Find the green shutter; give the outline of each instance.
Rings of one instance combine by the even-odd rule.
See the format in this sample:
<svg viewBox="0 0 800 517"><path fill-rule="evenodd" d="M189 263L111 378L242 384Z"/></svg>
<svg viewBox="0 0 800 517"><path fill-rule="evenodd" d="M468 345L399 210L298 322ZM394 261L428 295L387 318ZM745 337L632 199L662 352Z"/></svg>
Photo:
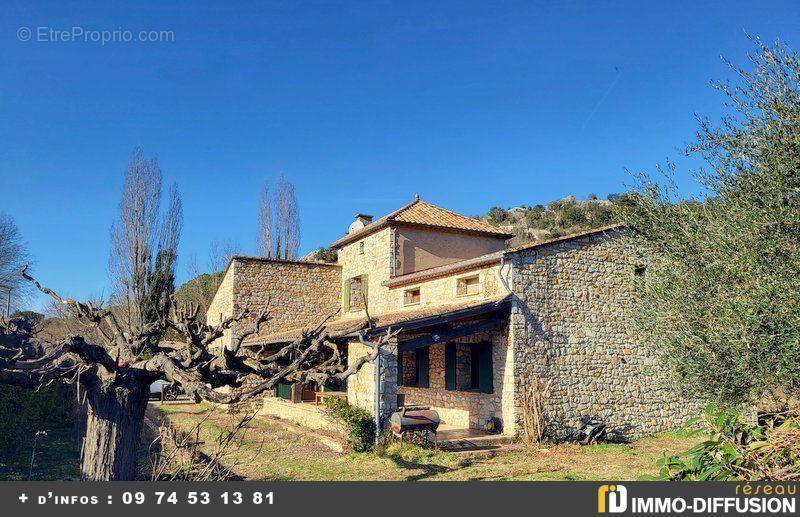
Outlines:
<svg viewBox="0 0 800 517"><path fill-rule="evenodd" d="M350 284L349 280L345 280L343 288L343 312L348 312L350 308Z"/></svg>
<svg viewBox="0 0 800 517"><path fill-rule="evenodd" d="M479 392L493 394L493 370L492 347L491 343L481 343L475 346L481 346L478 356L479 362L479 367L478 371L479 375L479 384L478 382Z"/></svg>
<svg viewBox="0 0 800 517"><path fill-rule="evenodd" d="M403 351L398 350L397 357L397 386L403 386Z"/></svg>
<svg viewBox="0 0 800 517"><path fill-rule="evenodd" d="M456 343L447 343L445 346L445 390L456 390Z"/></svg>
<svg viewBox="0 0 800 517"><path fill-rule="evenodd" d="M416 362L418 381L418 387L423 388L429 388L429 348L427 347L416 348Z"/></svg>
<svg viewBox="0 0 800 517"><path fill-rule="evenodd" d="M284 399L291 400L291 384L285 383L276 383L276 396Z"/></svg>

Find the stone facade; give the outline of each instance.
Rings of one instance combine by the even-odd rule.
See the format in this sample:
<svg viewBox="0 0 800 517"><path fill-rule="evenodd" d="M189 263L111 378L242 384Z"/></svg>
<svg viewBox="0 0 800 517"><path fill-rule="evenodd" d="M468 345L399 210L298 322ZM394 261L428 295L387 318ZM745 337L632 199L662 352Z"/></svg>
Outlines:
<svg viewBox="0 0 800 517"><path fill-rule="evenodd" d="M491 265L447 275L440 277L389 288L387 305L390 310L414 309L423 306L433 306L466 301L473 299L492 299L507 293L500 276L501 272L498 264ZM457 293L457 286L459 279L478 275L479 288L478 293L461 295ZM420 288L420 303L407 306L404 302L404 294L406 290Z"/></svg>
<svg viewBox="0 0 800 517"><path fill-rule="evenodd" d="M384 347L384 352L381 357L380 384L381 397L380 402L381 419L387 419L397 407L397 355L396 346ZM375 415L375 396L376 380L374 363L367 363L360 369L358 373L349 377L347 383L348 403L362 408ZM369 353L371 349L355 340L348 342L348 362L351 363L360 357Z"/></svg>
<svg viewBox="0 0 800 517"><path fill-rule="evenodd" d="M223 318L246 307L250 308L252 316L234 325L219 342L230 343L231 333L239 333L245 328L263 311L269 311L269 319L262 327L259 335L251 337L248 341L256 340L263 335L318 323L322 317L339 309L341 286L341 269L338 265L317 262L278 260L244 257L234 257L209 308L207 319L212 324L219 322L221 314Z"/></svg>
<svg viewBox="0 0 800 517"><path fill-rule="evenodd" d="M234 298L233 288L234 272L234 265L232 262L226 271L216 292L206 312L206 320L209 325L217 325L224 319L229 317L233 314ZM232 337L231 328L224 331L223 337L215 341L210 347L220 349L230 345Z"/></svg>
<svg viewBox="0 0 800 517"><path fill-rule="evenodd" d="M700 403L682 399L664 383L659 375L659 365L645 343L633 333L630 323L630 312L633 302L631 278L634 274L635 262L630 250L626 249L617 232L603 232L521 251L512 255L514 295L511 318L511 339L514 351L514 376L520 388L529 385L533 376L552 383L544 405L548 435L558 438L576 427L582 416L598 417L628 437L635 438L679 426L700 411ZM519 422L519 408L514 416Z"/></svg>
<svg viewBox="0 0 800 517"><path fill-rule="evenodd" d="M368 308L371 314L376 314L390 310L391 305L389 289L381 284L390 277L390 250L391 228L386 228L347 245L338 250L338 262L341 266L342 281L339 289L342 302L344 304L344 282L348 282L352 277L366 276L366 286L368 301ZM354 309L343 313L343 318L363 318L365 314L362 309Z"/></svg>
<svg viewBox="0 0 800 517"><path fill-rule="evenodd" d="M489 418L499 418L507 435L521 434L522 392L536 378L551 385L543 408L549 437L560 439L576 428L582 417L598 417L625 436L634 438L680 426L701 410L701 402L684 400L662 381L659 364L646 343L634 334L630 322L636 261L616 230L606 229L513 250L468 257L480 251L493 250L497 239L474 239L472 251L449 250L446 242L435 242L444 235L454 242L470 238L419 227L412 229L389 225L338 248L338 265L301 261L279 261L238 257L233 260L210 307L208 321L214 323L247 305L257 314L264 309L271 311L271 320L251 342L266 341L265 335L315 324L322 316L347 305L340 319L361 319L366 315L358 300L352 300L344 293L364 291L371 316L385 315L396 329L412 318L446 317L453 310L480 306L503 320L494 330L456 339L456 389L445 389L445 342L429 346L429 387L398 386L397 342L388 347L381 359L379 412L384 419L396 408L399 393L407 403L426 405L438 411L443 422L450 426L483 429ZM375 412L375 364L367 364L347 380L348 401L371 412ZM472 387L472 345L491 341L493 392L488 394ZM370 351L357 340L349 339L346 353L351 363ZM414 378L414 353L403 354L406 379ZM412 270L427 262L451 264L413 274ZM425 330L431 332L448 331L443 318ZM412 339L424 331L418 328L399 335L398 340ZM228 343L247 321L228 332L219 342ZM466 278L476 278L465 293L458 290ZM488 357L478 350L475 359L486 366ZM277 400L272 404L277 412L287 404ZM483 302L502 300L506 305L489 305ZM473 318L487 318L487 313L474 313ZM463 255L469 262L452 263Z"/></svg>

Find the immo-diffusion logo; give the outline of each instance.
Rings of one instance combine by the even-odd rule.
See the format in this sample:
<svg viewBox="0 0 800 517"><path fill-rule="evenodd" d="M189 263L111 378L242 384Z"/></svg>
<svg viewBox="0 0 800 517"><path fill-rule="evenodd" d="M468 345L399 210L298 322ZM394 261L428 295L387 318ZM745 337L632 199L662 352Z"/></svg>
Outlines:
<svg viewBox="0 0 800 517"><path fill-rule="evenodd" d="M625 486L621 485L601 485L598 489L598 500L597 498L598 513L621 513L626 511L628 503L627 490Z"/></svg>

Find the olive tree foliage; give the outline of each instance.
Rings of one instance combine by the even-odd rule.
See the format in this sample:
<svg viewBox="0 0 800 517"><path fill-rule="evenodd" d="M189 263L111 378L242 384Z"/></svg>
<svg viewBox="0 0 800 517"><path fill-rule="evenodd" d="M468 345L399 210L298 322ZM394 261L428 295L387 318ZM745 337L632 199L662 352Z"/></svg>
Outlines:
<svg viewBox="0 0 800 517"><path fill-rule="evenodd" d="M649 269L639 280L637 320L645 337L655 344L686 391L730 405L754 401L764 396L787 397L797 393L800 382L800 87L800 63L797 54L782 44L767 45L755 39L756 48L746 69L730 65L736 76L731 81L711 83L725 98L726 115L717 123L700 118L695 142L687 146L687 153L699 155L706 165L692 174L702 187L702 198L693 199L682 195L674 180L672 165L660 169L660 179L639 175L639 185L620 210L636 244L645 250Z"/></svg>
<svg viewBox="0 0 800 517"><path fill-rule="evenodd" d="M263 185L259 207L258 230L258 244L261 256L268 258L283 259L293 259L297 257L300 241L300 221L298 204L293 183L280 176L273 186L268 182Z"/></svg>
<svg viewBox="0 0 800 517"><path fill-rule="evenodd" d="M123 319L126 325L138 333L148 324L167 315L169 311L170 296L174 290L175 263L182 224L182 210L181 199L176 187L171 186L165 208L162 212L162 173L155 156L150 159L145 158L141 149L137 147L125 172L123 189L118 215L111 227L110 267L113 281L112 304L119 309L119 317Z"/></svg>

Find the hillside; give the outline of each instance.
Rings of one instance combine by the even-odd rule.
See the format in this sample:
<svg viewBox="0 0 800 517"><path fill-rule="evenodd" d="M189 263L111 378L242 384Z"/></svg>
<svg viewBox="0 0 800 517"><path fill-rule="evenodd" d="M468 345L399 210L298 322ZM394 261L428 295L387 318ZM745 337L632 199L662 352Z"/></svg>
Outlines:
<svg viewBox="0 0 800 517"><path fill-rule="evenodd" d="M605 226L616 222L614 206L626 202L626 195L612 194L605 199L599 199L591 194L587 200L578 200L571 196L551 202L546 205L521 205L508 209L494 206L485 214L474 217L515 235L507 244L512 247L531 242L535 242Z"/></svg>

